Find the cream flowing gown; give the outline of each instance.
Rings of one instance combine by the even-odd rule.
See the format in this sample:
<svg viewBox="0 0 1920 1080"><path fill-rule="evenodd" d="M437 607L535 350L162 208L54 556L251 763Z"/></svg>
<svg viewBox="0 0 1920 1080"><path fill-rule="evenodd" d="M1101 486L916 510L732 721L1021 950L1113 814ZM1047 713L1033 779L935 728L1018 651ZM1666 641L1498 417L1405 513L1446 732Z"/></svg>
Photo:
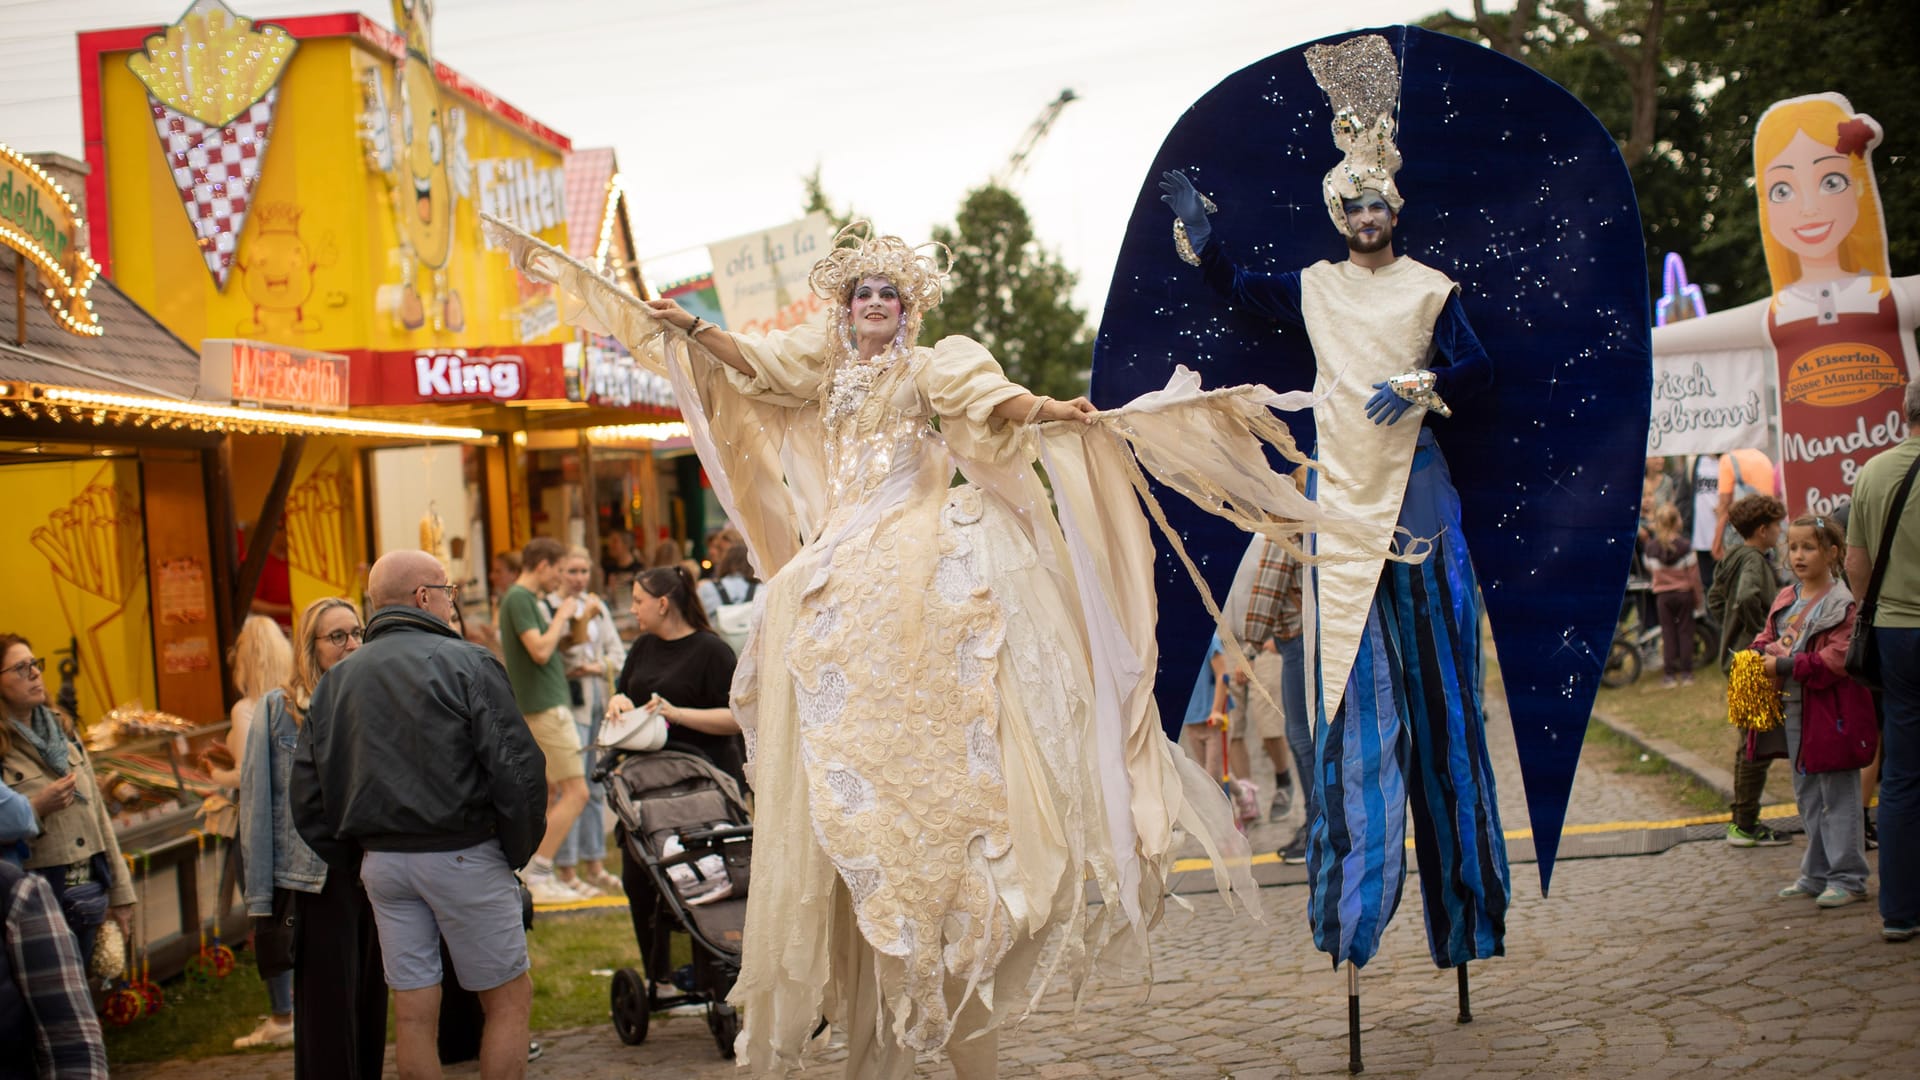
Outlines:
<svg viewBox="0 0 1920 1080"><path fill-rule="evenodd" d="M717 496L747 541L766 587L733 684L732 709L746 731L756 800L755 840L741 974L730 999L743 1013L738 1060L765 1073L794 1067L822 1015L910 1060L1029 1009L1058 972L1079 988L1096 967L1147 981L1147 931L1158 921L1180 838L1197 838L1210 858L1217 886L1259 912L1244 842L1217 784L1163 736L1152 700L1155 606L1144 472L1243 526L1297 539L1304 527L1342 531L1265 464L1260 439L1292 448L1271 408L1302 408L1310 398L1250 387L1204 393L1190 375L1095 422L1021 426L992 417L993 408L1024 393L977 342L955 336L879 364L833 360L824 331L809 327L736 341L757 374L750 379L658 321L632 296L563 254L498 222L488 224L526 274L557 287L570 321L620 339L637 358L669 376ZM1048 471L1058 520L1032 466L1037 456ZM1104 903L1087 903L1090 880Z"/></svg>

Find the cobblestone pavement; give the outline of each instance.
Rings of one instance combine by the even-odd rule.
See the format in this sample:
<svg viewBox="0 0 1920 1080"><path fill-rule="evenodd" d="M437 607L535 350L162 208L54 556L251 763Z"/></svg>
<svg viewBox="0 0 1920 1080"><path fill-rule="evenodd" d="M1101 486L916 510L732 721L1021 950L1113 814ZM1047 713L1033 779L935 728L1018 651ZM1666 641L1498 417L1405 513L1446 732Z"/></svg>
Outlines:
<svg viewBox="0 0 1920 1080"><path fill-rule="evenodd" d="M1720 843L1690 843L1654 856L1561 861L1551 898L1541 898L1532 865L1516 865L1505 957L1472 965L1474 1023L1457 1025L1454 974L1434 970L1426 954L1417 889L1410 889L1378 957L1363 972L1365 1074L1432 1077L1807 1078L1920 1075L1920 946L1882 943L1873 903L1827 911L1772 896L1793 878L1801 847L1735 850ZM1002 1034L1001 1055L1005 1077L1234 1078L1245 1080L1346 1073L1346 979L1311 948L1305 929L1306 889L1296 885L1265 889L1266 927L1228 913L1217 896L1193 896L1191 912L1172 907L1157 935L1155 984L1096 985L1076 1016L1066 995L1054 992L1024 1024ZM572 1080L643 1076L722 1078L738 1074L718 1056L702 1019L657 1017L645 1045L626 1048L607 1024L541 1035L548 1049L527 1075ZM1598 758L1583 763L1569 816L1571 823L1657 819L1685 814L1658 779L1616 773ZM116 1071L153 1080L291 1076L290 1057L278 1053ZM1491 725L1508 828L1527 823L1504 722ZM806 1080L839 1077L842 1053L829 1045L801 1075ZM922 1075L949 1078L952 1070L929 1061ZM1263 835L1290 833L1284 824L1263 827ZM476 1075L465 1065L447 1075Z"/></svg>

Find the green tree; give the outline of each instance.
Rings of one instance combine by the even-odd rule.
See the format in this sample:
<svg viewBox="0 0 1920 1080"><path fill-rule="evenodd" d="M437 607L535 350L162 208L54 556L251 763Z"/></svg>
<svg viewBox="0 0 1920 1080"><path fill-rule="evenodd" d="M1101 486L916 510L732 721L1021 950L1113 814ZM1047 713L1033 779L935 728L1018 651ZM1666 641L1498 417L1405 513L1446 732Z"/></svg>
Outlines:
<svg viewBox="0 0 1920 1080"><path fill-rule="evenodd" d="M1063 399L1085 394L1090 376L1093 338L1084 313L1073 306L1069 297L1078 277L1039 243L1024 205L1013 192L991 183L967 193L952 228L937 227L932 238L951 249L955 264L942 305L927 315L920 339L928 344L955 333L978 340L996 356L1011 379L1037 393Z"/></svg>
<svg viewBox="0 0 1920 1080"><path fill-rule="evenodd" d="M820 167L816 164L814 170L803 179L806 195L803 214L824 213L830 221L836 233L858 217L850 205L843 211L834 206L822 183Z"/></svg>

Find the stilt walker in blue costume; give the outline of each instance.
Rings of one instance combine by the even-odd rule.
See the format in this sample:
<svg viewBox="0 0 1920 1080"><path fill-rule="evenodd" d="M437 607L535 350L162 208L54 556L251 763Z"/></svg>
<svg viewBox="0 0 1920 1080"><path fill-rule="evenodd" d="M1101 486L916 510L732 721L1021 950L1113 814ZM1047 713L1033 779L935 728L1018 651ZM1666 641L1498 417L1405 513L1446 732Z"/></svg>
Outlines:
<svg viewBox="0 0 1920 1080"><path fill-rule="evenodd" d="M1484 601L1498 643L1544 891L1626 570L1649 393L1645 268L1630 185L1612 142L1580 105L1544 78L1483 48L1405 27L1282 52L1229 78L1187 112L1163 148L1128 233L1096 349L1096 399L1153 382L1161 355L1176 357L1218 384L1257 379L1284 390L1312 382L1315 437L1309 493L1325 512L1367 521L1368 531L1314 536L1306 610L1308 707L1314 721L1308 853L1310 925L1316 946L1349 969L1351 1068L1359 1071L1357 970L1375 956L1407 881L1405 830L1412 823L1429 952L1437 966L1461 971L1461 1021L1468 1020L1465 964L1503 954L1510 893L1508 859L1485 737L1480 632ZM1326 249L1315 205L1328 214L1346 246L1345 258L1313 260ZM1159 198L1175 215L1175 249L1199 274L1170 268ZM1401 249L1403 148L1419 177ZM1295 199L1311 161L1320 199ZM1186 540L1205 560L1210 534L1196 525ZM1329 105L1336 161L1322 148ZM1395 540L1399 557L1366 556Z"/></svg>
<svg viewBox="0 0 1920 1080"><path fill-rule="evenodd" d="M1363 548L1337 534L1316 535L1307 605L1311 656L1310 707L1315 709L1316 813L1309 825L1310 916L1316 945L1339 962L1363 966L1375 953L1406 882L1404 835L1412 819L1431 956L1442 969L1500 954L1510 888L1480 698L1479 593L1462 531L1460 504L1433 428L1492 382L1493 370L1448 276L1394 250L1392 230L1404 200L1393 183L1400 159L1393 140L1399 81L1394 55L1383 37L1369 36L1308 50L1307 63L1333 103L1335 137L1346 155L1325 176L1322 199L1351 256L1295 272L1257 273L1235 265L1226 241L1213 232L1202 197L1180 171L1168 172L1160 185L1184 232L1183 255L1199 265L1211 288L1237 306L1306 328L1316 360L1314 419L1323 474L1309 477L1309 496L1372 524L1376 551L1398 535L1429 551L1419 563L1359 557Z"/></svg>

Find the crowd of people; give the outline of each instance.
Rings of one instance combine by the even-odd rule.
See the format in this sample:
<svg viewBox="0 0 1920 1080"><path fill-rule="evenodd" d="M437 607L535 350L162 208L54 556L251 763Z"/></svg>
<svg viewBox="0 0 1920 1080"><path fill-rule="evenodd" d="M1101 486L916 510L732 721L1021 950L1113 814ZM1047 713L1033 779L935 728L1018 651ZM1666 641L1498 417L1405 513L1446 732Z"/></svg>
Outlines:
<svg viewBox="0 0 1920 1080"><path fill-rule="evenodd" d="M346 598L318 599L292 620L292 640L272 616L247 616L228 656L235 698L227 733L199 761L224 794L205 800L205 831L232 839L222 893L235 883L252 922L251 951L265 990L266 1017L234 1046L294 1046L299 1076L379 1077L385 1051L388 992L393 991L405 1068L411 1076L465 1043L488 1075L506 1075L530 1053L523 901L553 904L625 892L606 862L611 821L599 785L588 782L601 722L641 703L666 713L676 748L701 754L739 778L744 754L726 702L735 654L712 630L698 596L719 589L720 602L746 600L758 585L730 529L710 534L708 567L686 561L676 545L665 568L632 567L630 536L614 532L604 558L542 538L494 560L494 617L465 621L443 565L425 552L395 552L374 563L367 582L368 619ZM91 991L96 947L119 950L131 929L135 890L75 721L53 705L31 641L0 633L0 907L7 945L0 958L0 1037L34 1051L23 1075L105 1078L108 1065ZM469 1015L485 1016L478 1039L441 1030ZM366 656L322 688L322 677L366 644ZM392 723L396 701L408 702L405 724Z"/></svg>
<svg viewBox="0 0 1920 1080"><path fill-rule="evenodd" d="M1039 633L1034 609L974 611L976 578L902 592L865 578L842 578L846 605L803 620L800 606L828 581L831 549L811 577L757 581L741 535L723 529L708 537L708 568L668 541L641 562L629 535L616 531L603 557L541 537L494 560L492 620L463 622L460 587L430 552L386 552L368 571L366 616L348 600L315 600L295 618L291 641L269 616L245 619L229 659L235 699L226 744L204 757L210 775L231 790L229 831L269 1014L235 1045L294 1045L299 1076L379 1076L391 994L401 1075L437 1076L454 1013L481 1017L468 1040L485 1076L517 1076L529 1056L531 907L625 894L650 976L665 972L659 899L626 860L611 874L606 793L591 779L600 727L639 708L665 719L667 747L695 754L748 788L740 709L768 710L772 693L808 727L858 704L850 673L876 670L865 707L891 707L891 685L876 663L842 666L854 647L832 636L868 608L898 632L934 632L886 620L890 605L954 595L957 635L1000 620L1003 634ZM1882 937L1900 943L1920 934L1920 503L1906 497L1920 466L1920 381L1905 391L1908 438L1863 465L1846 511L1790 516L1775 467L1756 449L1683 461L1647 458L1636 568L1645 579L1642 625L1662 628L1667 687L1693 682L1696 617L1711 618L1719 669L1758 669L1778 694L1783 723L1740 736L1726 839L1732 847L1784 846L1790 839L1758 819L1770 760L1786 759L1806 842L1800 869L1777 897L1839 908L1868 898L1869 850L1879 846ZM51 704L33 643L0 631L0 916L0 1019L9 1045L30 1045L41 1076L106 1076L106 1055L87 985L97 949L116 949L129 928L135 892L75 722ZM1243 779L1241 822L1290 812L1297 777L1307 821L1278 853L1287 864L1309 862L1309 846L1329 846L1302 653L1307 576L1295 550L1256 535L1224 611L1246 663L1235 663L1218 637L1187 712L1188 749L1208 770ZM946 1000L937 985L876 986L869 957L834 977L882 1012L855 1018L853 1058L895 1075L913 1058L902 1030L955 1054L991 1059L995 1007L970 1003L956 1015L923 1007ZM723 634L729 620L754 603L778 603L783 661L813 678L756 683L755 699L737 699L736 668L759 658ZM743 340L717 361L743 371L742 385L801 378L801 358ZM992 417L1081 419L1092 406L1010 394L1000 379ZM890 279L856 272L848 296L895 328L907 322ZM924 748L981 782L978 727ZM1042 937L1028 930L974 970L1026 970ZM943 528L972 528L965 496L948 497L944 479L924 491ZM882 803L872 782L829 772L819 797ZM792 1002L798 971L750 972L749 992ZM774 1062L815 1020L754 1033ZM772 780L806 829L801 773ZM973 575L927 547L925 574ZM1879 675L1866 676L1852 646L1869 633ZM697 337L679 307L657 306L652 316ZM1069 866L1062 902L1079 903L1082 872ZM1347 210L1360 228L1385 212L1366 203ZM836 905L871 901L831 889L833 867L821 865ZM953 671L956 701L982 679ZM879 335L859 348L900 348ZM962 1046L959 1028L988 1032Z"/></svg>
<svg viewBox="0 0 1920 1080"><path fill-rule="evenodd" d="M1867 852L1878 849L1882 936L1897 943L1920 935L1920 505L1904 498L1920 453L1920 383L1908 383L1903 403L1910 434L1903 441L1868 460L1859 470L1850 501L1834 512L1790 515L1775 465L1762 451L1745 449L1685 464L1693 491L1679 490L1667 459L1648 458L1637 560L1651 588L1640 619L1661 628L1666 686L1692 681L1695 615L1707 616L1718 629L1715 661L1728 674L1749 653L1779 696L1780 723L1742 729L1734 754L1727 843L1737 848L1784 846L1793 839L1759 819L1770 763L1785 760L1807 844L1798 877L1779 891L1781 900L1809 900L1823 908L1843 907L1869 898ZM1854 648L1856 634L1873 637Z"/></svg>

